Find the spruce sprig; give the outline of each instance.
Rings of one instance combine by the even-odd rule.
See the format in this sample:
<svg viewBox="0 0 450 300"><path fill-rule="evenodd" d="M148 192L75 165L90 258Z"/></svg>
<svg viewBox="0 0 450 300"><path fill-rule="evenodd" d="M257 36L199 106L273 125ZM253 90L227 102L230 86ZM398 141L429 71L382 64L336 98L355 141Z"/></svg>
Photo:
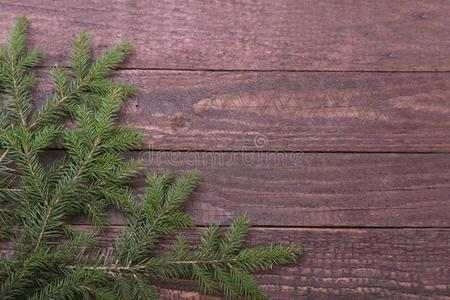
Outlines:
<svg viewBox="0 0 450 300"><path fill-rule="evenodd" d="M222 293L228 298L267 299L266 294L249 273L293 262L300 253L296 246L271 245L253 248L242 247L251 222L245 215L239 216L225 232L217 225L212 225L202 233L198 250L192 249L183 235L177 235L171 251L162 253L157 249L161 239L175 234L177 229L191 227L194 221L182 209L185 201L198 184L199 173L191 172L177 179L169 172L160 175L151 172L147 176L147 188L142 199L137 200L130 185L141 166L141 161L126 159L124 153L140 146L141 136L135 129L117 126L116 121L122 102L134 93L134 87L110 79L112 72L132 50L131 43L120 43L95 60L91 57L88 34L82 33L76 36L69 58L69 68L55 66L52 71L54 90L42 107L33 108L32 90L36 83L36 73L34 69L42 59L42 51L35 49L29 50L26 46L28 30L27 19L21 16L11 31L8 46L0 49L0 237L10 242L13 252L0 258L0 299L159 299L157 285L160 280L181 279L196 280L203 293L210 294ZM110 204L127 214L128 222L113 249L101 249L95 242L107 225L106 209ZM83 233L70 224L70 216L87 215L94 230ZM42 152L55 146L64 150L60 156L48 162L42 162Z"/></svg>

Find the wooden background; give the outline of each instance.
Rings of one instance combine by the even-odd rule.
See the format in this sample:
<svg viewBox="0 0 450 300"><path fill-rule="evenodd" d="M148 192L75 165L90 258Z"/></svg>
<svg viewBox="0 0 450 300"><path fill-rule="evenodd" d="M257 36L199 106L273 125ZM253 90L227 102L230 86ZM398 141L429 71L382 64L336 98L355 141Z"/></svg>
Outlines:
<svg viewBox="0 0 450 300"><path fill-rule="evenodd" d="M120 122L142 129L146 137L145 147L130 154L143 158L148 168L174 170L178 173L194 168L201 170L203 181L187 205L199 227L210 222L228 224L234 215L246 210L255 224L247 243L254 245L270 242L299 244L306 253L295 264L259 274L258 279L273 299L450 299L450 0L381 0L177 1L114 0L48 1L41 0L21 1L0 0L0 40L5 42L7 31L17 15L27 14L31 21L31 44L45 48L46 58L41 69L43 79L38 91L40 95L49 91L48 67L65 60L73 35L82 30L91 32L94 53L99 54L117 40L128 39L136 45L136 51L116 76L139 87L139 94L125 104ZM189 281L163 285L164 299L203 299ZM123 223L123 217L112 211L110 233L102 242L109 246ZM201 227L186 232L194 244ZM140 192L144 186L141 179L136 184Z"/></svg>

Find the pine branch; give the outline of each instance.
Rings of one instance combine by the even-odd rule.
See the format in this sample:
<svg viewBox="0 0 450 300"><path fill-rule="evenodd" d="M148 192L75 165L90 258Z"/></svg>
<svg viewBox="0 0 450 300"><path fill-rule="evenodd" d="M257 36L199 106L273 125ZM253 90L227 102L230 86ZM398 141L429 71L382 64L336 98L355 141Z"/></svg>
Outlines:
<svg viewBox="0 0 450 300"><path fill-rule="evenodd" d="M95 267L108 272L131 276L142 276L161 279L182 278L194 279L198 281L200 289L205 293L212 294L221 291L229 298L235 298L239 296L246 296L252 299L262 299L266 298L263 291L251 277L248 272L266 269L282 263L289 263L295 260L299 253L298 247L288 246L273 246L261 248L248 248L240 250L250 224L249 218L243 215L235 219L222 240L220 236L220 228L216 225L212 226L202 234L200 249L192 253L188 251L185 240L181 238L177 239L173 247L174 251L171 255L148 258L153 247L162 236L173 233L174 229L185 225L170 220L174 214L178 213L181 206L195 186L198 180L198 174L192 173L180 179L174 185L172 173L166 173L160 176L153 173L147 176L149 187L146 192L142 206L143 210L137 209L117 246L117 251L120 259L113 265L104 265Z"/></svg>
<svg viewBox="0 0 450 300"><path fill-rule="evenodd" d="M126 85L109 81L103 81L124 59L131 52L132 48L129 43L122 43L106 53L91 65L88 34L84 33L80 33L75 39L74 44L74 49L69 59L74 75L74 79L69 81L68 77L64 70L60 68L54 69L54 80L56 92L43 108L38 113L29 127L35 128L50 121L56 121L68 112L74 112L73 102L83 98L83 93L88 93L93 91L98 92L102 86L101 91L109 91L114 88L125 89L128 97L133 91L129 88L125 88ZM98 82L107 82L106 87Z"/></svg>
<svg viewBox="0 0 450 300"><path fill-rule="evenodd" d="M143 200L142 209L138 207L134 209L134 213L130 216L129 223L122 238L118 244L118 253L124 264L132 264L142 260L150 253L158 239L165 235L169 235L177 228L191 226L192 222L190 217L178 210L196 185L198 181L198 172L192 172L181 178L175 183L172 182L173 177L170 172L166 172L163 176L159 176L154 173L147 175L148 187Z"/></svg>
<svg viewBox="0 0 450 300"><path fill-rule="evenodd" d="M87 299L94 298L97 294L97 288L98 286L106 283L107 279L103 272L86 272L86 270L80 269L82 270L77 270L54 280L38 290L27 299L39 300L54 299L59 299L63 294L65 298L72 299Z"/></svg>
<svg viewBox="0 0 450 300"><path fill-rule="evenodd" d="M85 173L88 172L88 166L96 160L97 153L101 146L104 138L105 130L114 124L109 122L111 117L117 110L122 98L120 90L114 90L105 100L105 105L100 113L107 121L102 124L97 124L97 131L92 135L93 140L85 150L86 154L75 161L69 166L56 186L55 190L55 194L48 203L46 211L41 223L34 247L34 251L37 251L46 236L53 236L45 233L51 219L56 222L65 217L64 209L69 211L67 202L74 198L73 193L79 189L83 182ZM80 120L80 124L86 126L93 125L91 120L86 124L81 124L85 120ZM70 211L70 215L80 210ZM88 130L88 128L83 129Z"/></svg>
<svg viewBox="0 0 450 300"><path fill-rule="evenodd" d="M74 48L69 57L70 71L57 66L53 71L54 91L44 106L31 116L32 89L36 80L32 69L40 62L42 55L40 50L26 48L27 22L25 17L19 18L10 35L8 47L0 49L0 97L2 101L0 115L0 238L9 239L13 245L13 254L0 258L0 299L52 299L62 297L72 299L159 299L155 283L160 279L182 278L196 280L205 294L222 293L229 298L267 299L266 295L249 273L293 262L300 252L297 247L280 245L251 248L242 247L251 221L244 215L237 217L224 234L218 225L211 225L201 236L199 249L193 250L184 235L178 235L170 252L158 253L155 249L162 239L175 233L177 229L192 226L193 221L183 210L183 205L198 184L199 174L194 171L176 179L169 171L163 174L149 173L143 199L137 199L131 187L132 180L142 165L141 161L124 159L125 152L140 147L141 134L134 129L117 126L117 116L123 100L134 93L134 87L107 78L132 50L130 43L119 44L95 60L91 57L88 35L82 32L75 38ZM128 216L128 223L113 249L97 249L95 243L107 223L106 207L111 204L122 210ZM68 221L71 216L80 214L88 216L93 229L89 232L79 232ZM48 163L41 163L40 153L55 144L64 149L65 155ZM69 127L64 125L67 118L74 126Z"/></svg>
<svg viewBox="0 0 450 300"><path fill-rule="evenodd" d="M24 128L27 126L27 119L31 111L30 89L35 84L35 74L32 72L28 72L28 68L37 65L41 59L42 54L39 50L35 50L29 53L26 52L26 43L28 32L26 17L20 17L17 21L11 32L9 40L9 48L4 52L3 61L1 65L2 73L5 78L3 81L3 91L8 97L12 103L12 108L10 112Z"/></svg>
<svg viewBox="0 0 450 300"><path fill-rule="evenodd" d="M36 137L31 134L27 128L21 127L16 128L10 128L4 131L0 134L0 138L10 152L17 164L19 171L28 175L23 178L24 189L23 190L26 199L30 194L39 196L39 201L43 202L46 201L47 195L47 188L45 172L38 160L37 154L39 150L36 146L43 146L40 142L39 145L30 142Z"/></svg>

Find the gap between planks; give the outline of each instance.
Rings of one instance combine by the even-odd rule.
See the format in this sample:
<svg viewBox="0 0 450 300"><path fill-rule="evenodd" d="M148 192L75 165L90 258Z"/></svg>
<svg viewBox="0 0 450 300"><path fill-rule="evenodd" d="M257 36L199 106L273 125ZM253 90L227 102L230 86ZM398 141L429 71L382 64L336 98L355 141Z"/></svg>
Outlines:
<svg viewBox="0 0 450 300"><path fill-rule="evenodd" d="M250 229L259 230L289 231L293 230L298 231L314 231L321 232L325 231L340 232L359 232L367 230L391 230L395 231L404 230L419 230L423 231L430 230L450 230L450 226L405 226L398 227L392 226L324 226L293 226L271 225L251 225ZM126 224L109 224L104 227L107 228L122 228L126 227ZM209 225L196 225L186 229L207 229ZM94 226L84 223L71 223L71 225L82 227L92 227ZM219 224L220 228L226 229L230 227L230 225L223 224Z"/></svg>
<svg viewBox="0 0 450 300"><path fill-rule="evenodd" d="M281 70L273 69L265 69L261 70L257 69L223 69L187 68L157 68L135 67L118 67L114 70L125 71L150 71L173 72L227 72L256 73L339 73L337 74L346 73L379 73L383 74L398 73L402 74L433 73L450 73L450 70L362 70L322 70L292 69L285 69ZM35 68L43 70L50 70L54 68L50 65L40 65ZM71 69L67 66L62 66L67 69Z"/></svg>

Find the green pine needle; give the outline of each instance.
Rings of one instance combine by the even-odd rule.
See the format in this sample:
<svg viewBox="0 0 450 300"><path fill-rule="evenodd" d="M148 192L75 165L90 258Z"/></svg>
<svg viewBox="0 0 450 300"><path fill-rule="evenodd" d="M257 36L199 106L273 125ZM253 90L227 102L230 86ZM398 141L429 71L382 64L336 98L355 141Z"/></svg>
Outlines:
<svg viewBox="0 0 450 300"><path fill-rule="evenodd" d="M191 217L183 211L184 204L197 186L200 178L197 170L176 178L169 171L160 175L152 172L147 175L147 188L142 199L137 199L131 184L142 166L142 161L124 158L127 151L140 148L142 136L136 129L117 126L117 117L124 100L134 94L136 88L109 78L113 70L119 66L133 49L131 43L120 43L95 60L91 55L88 33L81 33L75 37L72 50L69 56L69 68L57 67L52 69L54 90L43 106L32 111L32 90L37 81L34 69L44 57L41 50L26 48L28 30L27 19L21 16L12 29L7 46L0 49L0 238L9 240L14 247L10 255L0 257L0 299L159 299L157 285L159 279L189 279L197 281L201 291L206 294L222 294L229 298L268 299L264 291L250 274L256 271L294 262L301 251L294 245L274 245L259 247L244 247L251 220L245 215L238 216L225 231L218 225L211 225L202 233L198 248L192 247L184 235L177 235L170 252L161 252L157 249L162 240L175 234L178 229L194 226ZM128 217L128 222L113 248L103 248L96 244L99 236L107 227L107 209L111 204L121 210ZM71 217L85 215L90 222L92 231L83 233L70 224ZM41 158L42 152L55 147L65 150L45 163Z"/></svg>

